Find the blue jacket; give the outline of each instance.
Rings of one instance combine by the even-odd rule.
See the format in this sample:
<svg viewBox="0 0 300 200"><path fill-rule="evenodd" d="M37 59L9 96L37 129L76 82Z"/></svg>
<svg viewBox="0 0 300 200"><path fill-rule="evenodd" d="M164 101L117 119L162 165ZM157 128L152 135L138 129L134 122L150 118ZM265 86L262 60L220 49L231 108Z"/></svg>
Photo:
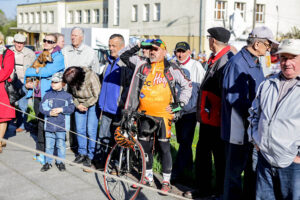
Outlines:
<svg viewBox="0 0 300 200"><path fill-rule="evenodd" d="M118 58L114 60L110 57L108 59L109 62L107 66L106 65L106 70L103 72L104 74L101 90L99 98L99 106L102 111L107 112L112 114L116 114L119 112L118 107L118 103L120 99L121 93L121 69L119 65L117 64L119 60L119 58Z"/></svg>
<svg viewBox="0 0 300 200"><path fill-rule="evenodd" d="M241 145L248 140L247 133L247 129L249 124L247 118L249 115L248 110L251 106L251 104L255 97L259 85L265 78L260 64L255 63L254 59L248 50L245 47L228 61L224 69L224 75L222 87L222 100L221 123L221 138L224 140L233 144L237 144Z"/></svg>
<svg viewBox="0 0 300 200"><path fill-rule="evenodd" d="M40 81L41 87L41 97L43 98L46 93L46 92L50 91L51 87L51 80L48 78L52 77L53 74L60 71L63 71L65 67L64 64L64 58L61 52L62 51L56 51L51 54L52 56L53 62L49 63L47 63L45 67L41 68L40 67L39 73L36 73L36 69L34 68L28 68L25 73L25 78L24 82L26 82L26 77L40 77L41 83ZM27 94L27 98L33 97L32 96L33 90L31 89L29 89Z"/></svg>
<svg viewBox="0 0 300 200"><path fill-rule="evenodd" d="M40 104L39 108L40 112L44 114L45 118L45 131L50 132L65 132L65 131L70 129L70 114L74 113L75 108L75 104L74 106L73 101L72 95L62 90L60 91L56 91L52 90L48 92L47 92ZM55 108L63 108L63 112L61 113L56 117L50 116L50 111ZM61 128L59 127L64 127L65 129ZM49 124L52 123L56 125ZM49 122L51 123L46 123Z"/></svg>

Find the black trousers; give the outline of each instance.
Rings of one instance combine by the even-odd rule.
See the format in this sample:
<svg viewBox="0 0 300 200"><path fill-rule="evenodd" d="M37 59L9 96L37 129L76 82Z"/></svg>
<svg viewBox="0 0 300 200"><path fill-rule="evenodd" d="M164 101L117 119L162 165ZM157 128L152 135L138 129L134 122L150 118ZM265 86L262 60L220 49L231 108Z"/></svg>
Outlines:
<svg viewBox="0 0 300 200"><path fill-rule="evenodd" d="M45 152L45 137L44 126L44 122L38 119L38 123L37 140L36 149L41 151L44 152ZM34 97L34 111L37 117L44 119L44 115L39 111L39 107L41 100L41 98Z"/></svg>
<svg viewBox="0 0 300 200"><path fill-rule="evenodd" d="M192 144L194 136L195 128L197 122L196 119L196 113L189 113L191 114L186 114L181 117L175 124L176 130L176 134L177 142L179 143L179 147L176 159L173 165L172 178L177 178L183 176L184 169L192 170L193 164Z"/></svg>
<svg viewBox="0 0 300 200"><path fill-rule="evenodd" d="M199 131L199 140L197 145L196 154L196 179L199 186L199 190L201 195L205 196L213 194L219 195L223 194L223 190L225 169L225 145L223 140L221 140L220 133L220 127L216 127L201 123ZM213 172L212 169L212 155L213 155L216 178L216 188L212 187Z"/></svg>

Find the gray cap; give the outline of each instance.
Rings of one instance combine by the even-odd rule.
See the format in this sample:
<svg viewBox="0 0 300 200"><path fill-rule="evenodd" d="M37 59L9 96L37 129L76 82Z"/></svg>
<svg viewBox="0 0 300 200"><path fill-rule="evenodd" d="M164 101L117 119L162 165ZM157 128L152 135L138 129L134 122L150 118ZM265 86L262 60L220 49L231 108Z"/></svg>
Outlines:
<svg viewBox="0 0 300 200"><path fill-rule="evenodd" d="M19 34L15 34L14 37L14 41L17 42L24 43L26 40L26 36L23 35L23 34L17 33Z"/></svg>
<svg viewBox="0 0 300 200"><path fill-rule="evenodd" d="M58 72L54 74L53 74L51 78L51 81L54 82L61 82L63 78L63 72Z"/></svg>
<svg viewBox="0 0 300 200"><path fill-rule="evenodd" d="M300 39L287 39L283 40L280 44L278 48L278 52L277 50L276 54L285 53L291 54L294 55L300 55Z"/></svg>
<svg viewBox="0 0 300 200"><path fill-rule="evenodd" d="M275 44L279 44L274 38L272 31L267 27L265 26L260 26L262 27L257 27L253 29L251 33L249 34L249 38L255 38L266 39Z"/></svg>

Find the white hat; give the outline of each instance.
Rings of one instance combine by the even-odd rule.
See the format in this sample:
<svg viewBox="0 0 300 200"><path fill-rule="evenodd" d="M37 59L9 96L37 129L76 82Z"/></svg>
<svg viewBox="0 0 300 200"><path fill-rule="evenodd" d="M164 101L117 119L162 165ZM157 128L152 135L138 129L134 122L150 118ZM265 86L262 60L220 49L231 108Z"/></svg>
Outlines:
<svg viewBox="0 0 300 200"><path fill-rule="evenodd" d="M275 44L279 44L279 42L278 42L274 39L272 31L267 27L265 26L260 26L262 27L257 27L253 29L251 33L249 34L249 38L255 38L266 39Z"/></svg>
<svg viewBox="0 0 300 200"><path fill-rule="evenodd" d="M287 39L283 40L280 44L278 48L278 52L277 50L276 54L285 53L291 54L294 55L300 55L300 39Z"/></svg>
<svg viewBox="0 0 300 200"><path fill-rule="evenodd" d="M14 41L17 42L24 43L26 40L26 36L23 35L18 33L19 34L15 34L14 37Z"/></svg>

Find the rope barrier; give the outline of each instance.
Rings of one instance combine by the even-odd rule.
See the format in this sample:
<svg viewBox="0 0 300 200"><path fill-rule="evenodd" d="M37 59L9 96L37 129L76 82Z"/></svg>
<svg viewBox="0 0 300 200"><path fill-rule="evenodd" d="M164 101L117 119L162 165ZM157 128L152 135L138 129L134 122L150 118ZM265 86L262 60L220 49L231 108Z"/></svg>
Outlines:
<svg viewBox="0 0 300 200"><path fill-rule="evenodd" d="M117 180L131 184L133 184L137 185L137 186L151 191L160 193L168 196L173 197L180 199L186 200L189 199L182 196L176 194L164 192L158 189L152 187L146 186L140 183L139 183L129 180L121 178L115 175L113 175L103 172L93 169L94 168L84 166L80 164L75 163L66 159L60 158L56 156L48 154L44 152L34 149L28 147L14 142L8 140L3 138L1 139L0 137L0 142L5 141L6 143L31 152L36 153L42 154L53 159L59 160L72 166L73 166L86 170L90 171L97 174L111 178L113 178Z"/></svg>
<svg viewBox="0 0 300 200"><path fill-rule="evenodd" d="M74 131L68 130L64 127L58 125L47 121L43 119L29 113L25 112L10 105L5 104L2 102L0 102L0 104L13 109L17 111L32 117L39 120L44 121L42 122L47 123L57 127L63 129L67 132L69 132L75 135L79 136L83 138L85 138L98 144L104 145L105 146L111 149L113 147L109 145L95 140L83 135L81 135Z"/></svg>

